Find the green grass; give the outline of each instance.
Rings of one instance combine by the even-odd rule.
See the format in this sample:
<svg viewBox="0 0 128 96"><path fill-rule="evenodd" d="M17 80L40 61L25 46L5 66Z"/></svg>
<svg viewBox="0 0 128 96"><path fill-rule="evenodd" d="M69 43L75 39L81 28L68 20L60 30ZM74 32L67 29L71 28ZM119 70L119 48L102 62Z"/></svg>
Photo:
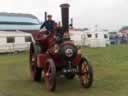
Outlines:
<svg viewBox="0 0 128 96"><path fill-rule="evenodd" d="M28 53L22 53L15 55L9 54L11 55L0 55L0 95L3 96L128 96L128 54L127 49L128 51L128 45L121 45L117 46L112 46L105 48L93 48L95 49L90 48L86 48L82 49L83 56L87 56L88 60L89 59L93 66L94 70L94 81L93 86L89 89L84 89L80 87L79 81L77 78L73 80L69 81L65 79L61 79L57 80L57 88L56 92L52 93L48 92L44 85L44 84L43 80L41 83L36 83L31 80L29 69L28 60Z"/></svg>

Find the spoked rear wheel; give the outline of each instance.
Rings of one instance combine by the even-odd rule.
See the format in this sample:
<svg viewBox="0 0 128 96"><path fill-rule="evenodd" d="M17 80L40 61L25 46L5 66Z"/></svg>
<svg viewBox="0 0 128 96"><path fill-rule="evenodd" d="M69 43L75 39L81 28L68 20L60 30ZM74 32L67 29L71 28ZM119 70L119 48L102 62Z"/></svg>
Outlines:
<svg viewBox="0 0 128 96"><path fill-rule="evenodd" d="M41 77L42 69L37 67L36 64L37 66L36 62L37 64L36 60L36 56L34 47L32 43L31 42L30 49L30 57L29 55L30 63L30 68L32 79L35 81L40 81L41 79Z"/></svg>
<svg viewBox="0 0 128 96"><path fill-rule="evenodd" d="M93 80L93 70L91 64L89 64L89 63L84 57L79 67L80 74L79 75L80 80L82 87L86 88L90 88L92 84Z"/></svg>
<svg viewBox="0 0 128 96"><path fill-rule="evenodd" d="M44 77L46 86L49 91L55 91L56 87L56 68L53 60L52 59L48 59L47 62L44 72Z"/></svg>

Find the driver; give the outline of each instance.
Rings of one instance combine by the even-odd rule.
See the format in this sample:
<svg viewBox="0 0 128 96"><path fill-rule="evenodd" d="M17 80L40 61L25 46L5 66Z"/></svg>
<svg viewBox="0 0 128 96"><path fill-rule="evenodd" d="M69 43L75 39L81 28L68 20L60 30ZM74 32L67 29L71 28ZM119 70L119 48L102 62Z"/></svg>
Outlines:
<svg viewBox="0 0 128 96"><path fill-rule="evenodd" d="M52 19L52 15L48 15L48 20L47 20L41 25L40 29L43 29L45 27L47 31L52 32L54 32L56 25L55 21L53 20Z"/></svg>

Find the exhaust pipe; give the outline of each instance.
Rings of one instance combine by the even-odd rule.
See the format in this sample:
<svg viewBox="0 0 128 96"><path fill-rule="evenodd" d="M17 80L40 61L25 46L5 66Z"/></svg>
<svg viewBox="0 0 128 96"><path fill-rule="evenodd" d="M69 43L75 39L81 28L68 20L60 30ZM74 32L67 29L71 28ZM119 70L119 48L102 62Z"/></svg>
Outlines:
<svg viewBox="0 0 128 96"><path fill-rule="evenodd" d="M71 23L70 26L72 30L73 28L73 18L71 18Z"/></svg>
<svg viewBox="0 0 128 96"><path fill-rule="evenodd" d="M44 20L47 21L47 12L45 10L44 15Z"/></svg>

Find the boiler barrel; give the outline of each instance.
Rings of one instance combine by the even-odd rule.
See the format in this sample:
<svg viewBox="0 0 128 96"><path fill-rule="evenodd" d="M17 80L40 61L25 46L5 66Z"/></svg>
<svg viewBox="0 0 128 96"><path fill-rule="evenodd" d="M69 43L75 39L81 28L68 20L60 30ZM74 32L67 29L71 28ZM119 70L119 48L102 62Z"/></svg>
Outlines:
<svg viewBox="0 0 128 96"><path fill-rule="evenodd" d="M68 4L62 4L60 5L61 9L62 21L63 30L64 32L68 32L69 30L69 9L70 5Z"/></svg>

